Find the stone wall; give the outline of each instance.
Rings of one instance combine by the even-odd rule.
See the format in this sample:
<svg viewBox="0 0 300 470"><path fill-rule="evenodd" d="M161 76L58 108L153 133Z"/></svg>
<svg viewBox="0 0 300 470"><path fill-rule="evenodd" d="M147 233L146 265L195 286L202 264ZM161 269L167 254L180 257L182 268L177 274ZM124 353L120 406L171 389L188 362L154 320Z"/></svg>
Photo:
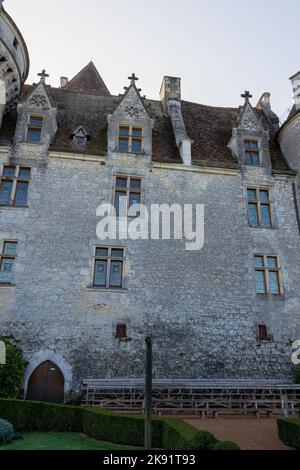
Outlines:
<svg viewBox="0 0 300 470"><path fill-rule="evenodd" d="M29 360L49 349L72 367L74 389L85 378L136 377L143 374L144 336L152 333L154 342L154 368L156 377L225 378L291 378L291 342L300 337L299 296L300 262L300 241L293 201L292 180L286 175L271 177L262 169L240 171L232 170L217 171L194 168L188 171L174 165L173 169L150 164L135 157L116 156L103 164L95 159L83 161L73 158L34 155L32 146L23 144L19 154L14 155L14 162L30 164L32 168L28 209L0 208L0 240L15 239L19 240L14 286L0 286L0 330L2 334L14 334ZM143 177L143 201L148 206L154 203L205 204L205 246L200 252L187 252L183 241L129 241L116 243L126 248L126 289L121 291L92 289L93 253L95 245L103 244L96 238L96 207L103 202L112 202L114 173L135 174ZM282 265L284 296L276 300L256 298L253 253L262 253L279 255ZM248 226L245 190L247 184L271 186L276 227L271 230L253 229ZM257 339L257 324L266 323L273 338L270 342L260 343ZM115 325L127 321L129 341L123 343L115 338ZM9 161L9 155L1 152L1 163Z"/></svg>

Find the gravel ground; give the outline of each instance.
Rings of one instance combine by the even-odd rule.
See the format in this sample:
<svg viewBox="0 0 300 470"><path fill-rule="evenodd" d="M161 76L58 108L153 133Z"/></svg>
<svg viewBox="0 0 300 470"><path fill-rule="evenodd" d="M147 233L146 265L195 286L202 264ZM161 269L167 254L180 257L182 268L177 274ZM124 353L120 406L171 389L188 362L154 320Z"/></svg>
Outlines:
<svg viewBox="0 0 300 470"><path fill-rule="evenodd" d="M292 450L281 442L278 437L276 419L259 419L229 418L225 419L221 418L215 419L196 419L186 419L184 420L199 429L208 431L214 434L217 439L222 440L228 440L236 442L242 450Z"/></svg>

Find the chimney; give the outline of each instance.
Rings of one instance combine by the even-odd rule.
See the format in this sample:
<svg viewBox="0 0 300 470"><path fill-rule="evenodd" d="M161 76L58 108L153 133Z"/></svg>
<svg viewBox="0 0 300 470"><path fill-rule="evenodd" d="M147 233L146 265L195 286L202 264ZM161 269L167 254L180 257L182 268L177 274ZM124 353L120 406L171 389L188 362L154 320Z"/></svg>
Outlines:
<svg viewBox="0 0 300 470"><path fill-rule="evenodd" d="M265 92L261 97L257 104L257 108L260 109L262 109L268 113L272 111L271 109L271 105L270 96L271 96L269 92Z"/></svg>
<svg viewBox="0 0 300 470"><path fill-rule="evenodd" d="M68 78L66 77L61 77L60 80L60 87L63 88L68 84Z"/></svg>
<svg viewBox="0 0 300 470"><path fill-rule="evenodd" d="M300 109L300 70L299 72L292 76L290 79L292 83L293 91L294 95L294 99L295 105L297 110Z"/></svg>
<svg viewBox="0 0 300 470"><path fill-rule="evenodd" d="M164 111L164 112L168 114L171 119L175 137L182 161L186 165L192 165L191 146L192 142L187 133L182 111L181 102L181 79L176 77L164 77L160 92L160 97Z"/></svg>
<svg viewBox="0 0 300 470"><path fill-rule="evenodd" d="M160 99L163 105L163 108L166 113L167 111L167 105L169 100L175 100L180 102L181 100L181 79L176 77L169 77L165 76L162 83L160 93Z"/></svg>

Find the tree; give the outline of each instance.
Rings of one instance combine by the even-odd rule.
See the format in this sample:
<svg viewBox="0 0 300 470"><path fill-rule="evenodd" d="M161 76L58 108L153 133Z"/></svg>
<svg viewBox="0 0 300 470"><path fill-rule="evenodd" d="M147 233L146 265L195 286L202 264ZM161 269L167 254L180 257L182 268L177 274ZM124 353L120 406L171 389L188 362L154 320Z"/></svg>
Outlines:
<svg viewBox="0 0 300 470"><path fill-rule="evenodd" d="M6 347L6 363L1 365L0 366L0 397L5 398L18 398L20 394L22 387L24 379L24 375L27 364L26 360L23 358L23 354L21 350L14 342L13 338L4 337L0 337L0 340L4 342Z"/></svg>

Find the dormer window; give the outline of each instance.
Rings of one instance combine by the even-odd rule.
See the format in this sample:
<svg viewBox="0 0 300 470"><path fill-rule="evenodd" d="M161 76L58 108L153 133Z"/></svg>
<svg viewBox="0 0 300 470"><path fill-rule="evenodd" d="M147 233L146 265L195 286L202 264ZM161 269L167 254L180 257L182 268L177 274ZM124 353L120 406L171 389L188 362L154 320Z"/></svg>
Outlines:
<svg viewBox="0 0 300 470"><path fill-rule="evenodd" d="M142 143L143 133L142 128L138 127L128 126L119 126L118 146L119 152L124 153L142 154Z"/></svg>
<svg viewBox="0 0 300 470"><path fill-rule="evenodd" d="M41 136L43 125L44 118L41 116L30 115L29 120L27 131L26 140L27 143L38 144L41 142Z"/></svg>
<svg viewBox="0 0 300 470"><path fill-rule="evenodd" d="M260 152L258 144L258 141L254 140L246 140L244 141L245 153L245 161L246 165L253 166L260 166Z"/></svg>
<svg viewBox="0 0 300 470"><path fill-rule="evenodd" d="M81 125L72 135L73 137L73 144L74 148L78 150L85 151L86 147L87 137L88 135L85 130Z"/></svg>

